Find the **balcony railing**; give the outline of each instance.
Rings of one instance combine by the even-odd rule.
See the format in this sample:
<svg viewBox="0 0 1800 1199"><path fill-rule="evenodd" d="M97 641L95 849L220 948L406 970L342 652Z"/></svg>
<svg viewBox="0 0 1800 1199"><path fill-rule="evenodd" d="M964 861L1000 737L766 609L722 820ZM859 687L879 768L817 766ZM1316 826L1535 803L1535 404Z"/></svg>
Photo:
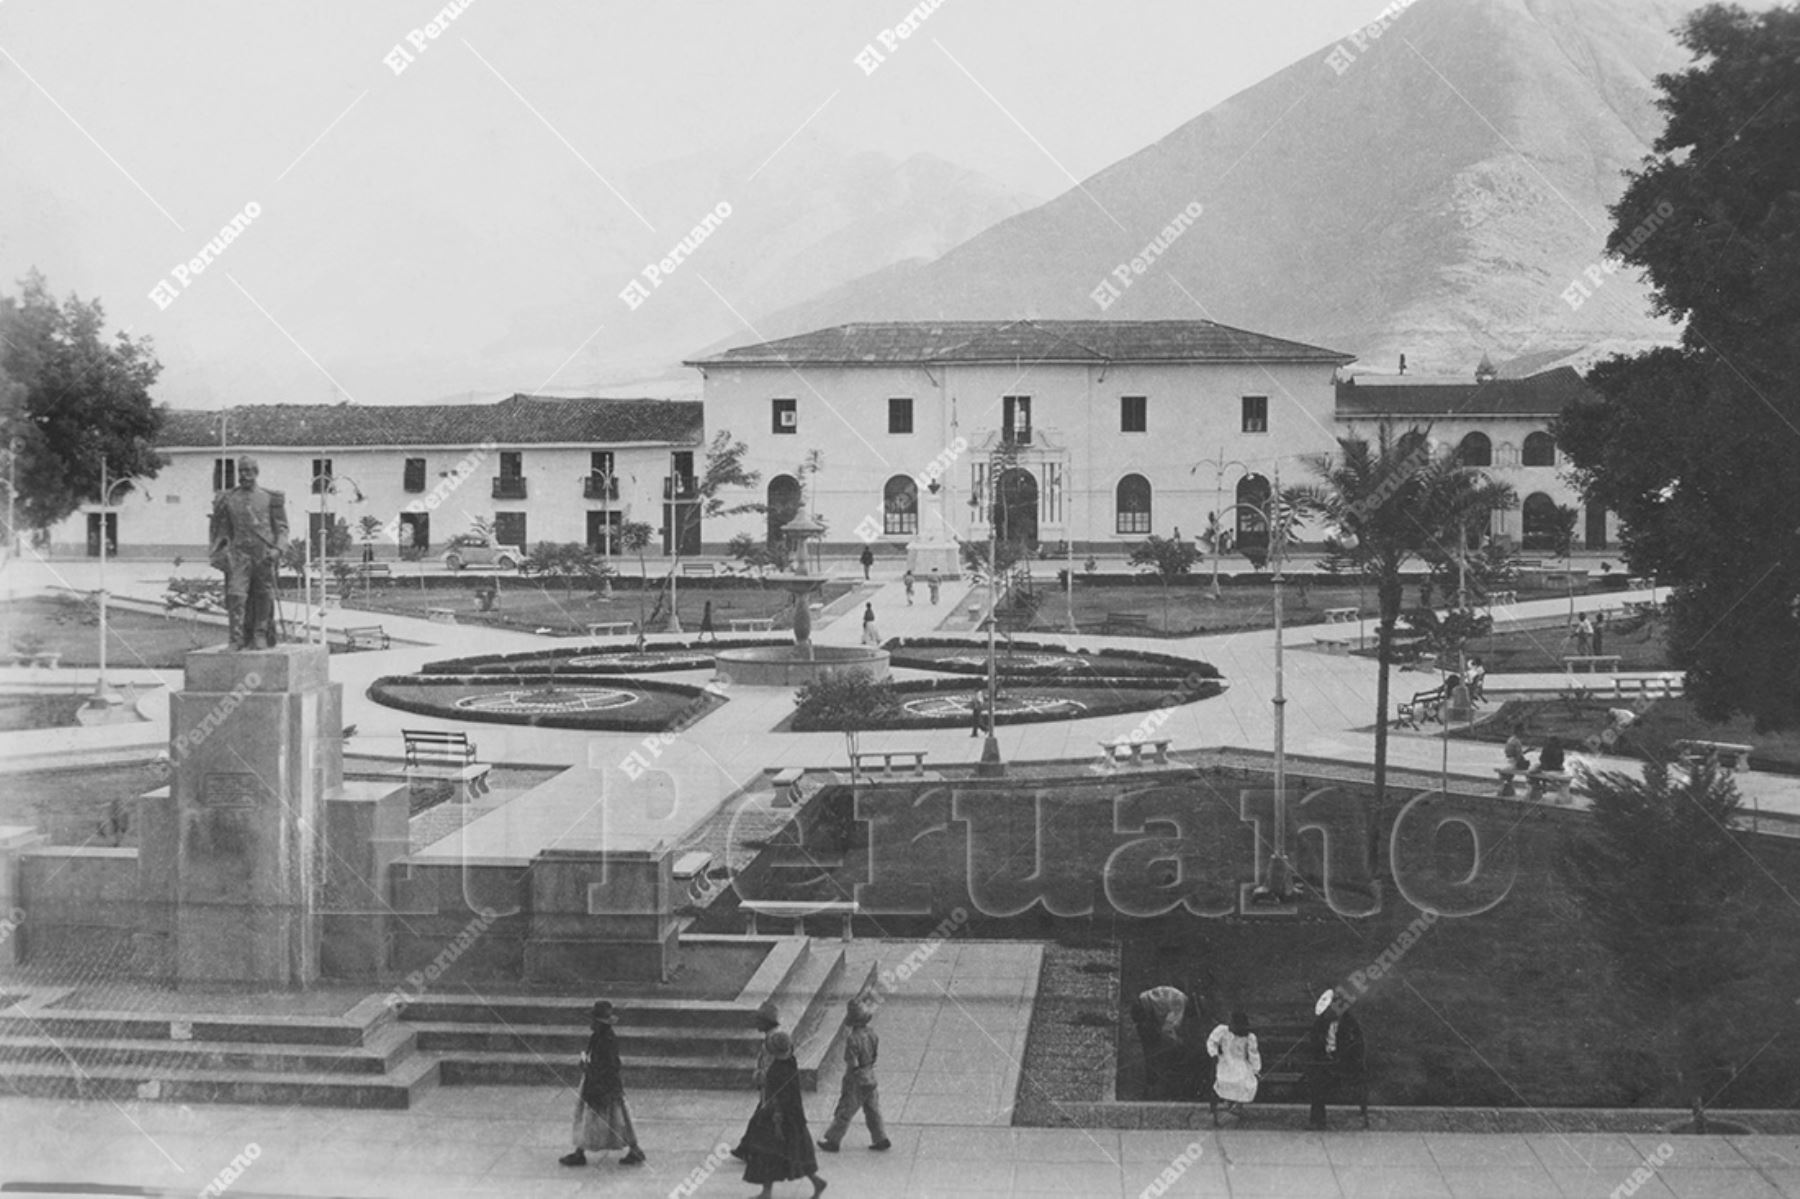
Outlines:
<svg viewBox="0 0 1800 1199"><path fill-rule="evenodd" d="M583 478L583 497L589 500L603 500L617 501L619 497L619 482L616 477L606 478L600 476L590 475Z"/></svg>
<svg viewBox="0 0 1800 1199"><path fill-rule="evenodd" d="M668 501L692 501L698 499L697 482L693 477L683 477L675 478L665 477L663 481L663 500Z"/></svg>
<svg viewBox="0 0 1800 1199"><path fill-rule="evenodd" d="M528 496L526 478L522 476L499 476L492 479L492 499L524 499Z"/></svg>

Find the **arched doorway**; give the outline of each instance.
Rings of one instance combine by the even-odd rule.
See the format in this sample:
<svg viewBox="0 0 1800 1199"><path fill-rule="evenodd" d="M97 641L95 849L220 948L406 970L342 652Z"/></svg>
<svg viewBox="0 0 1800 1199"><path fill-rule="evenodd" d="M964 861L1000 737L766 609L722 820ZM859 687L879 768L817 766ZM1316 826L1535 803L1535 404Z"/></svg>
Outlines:
<svg viewBox="0 0 1800 1199"><path fill-rule="evenodd" d="M772 543L782 540L784 535L781 531L786 524L800 514L802 499L801 485L796 478L782 473L771 478L766 490L766 541Z"/></svg>
<svg viewBox="0 0 1800 1199"><path fill-rule="evenodd" d="M1527 497L1522 506L1522 548L1528 551L1554 551L1558 538L1558 521L1557 506L1552 498L1545 493L1537 492Z"/></svg>
<svg viewBox="0 0 1800 1199"><path fill-rule="evenodd" d="M1607 525L1607 509L1602 505L1588 504L1585 509L1585 525L1584 534L1585 548L1591 551L1608 550Z"/></svg>
<svg viewBox="0 0 1800 1199"><path fill-rule="evenodd" d="M1012 468L1003 473L999 479L997 511L994 515L996 536L1002 542L1023 542L1034 547L1038 540L1038 484L1030 471L1020 468Z"/></svg>
<svg viewBox="0 0 1800 1199"><path fill-rule="evenodd" d="M1493 463L1493 449L1491 439L1481 432L1471 432L1464 437L1459 445L1458 456L1461 465L1468 467L1491 467Z"/></svg>

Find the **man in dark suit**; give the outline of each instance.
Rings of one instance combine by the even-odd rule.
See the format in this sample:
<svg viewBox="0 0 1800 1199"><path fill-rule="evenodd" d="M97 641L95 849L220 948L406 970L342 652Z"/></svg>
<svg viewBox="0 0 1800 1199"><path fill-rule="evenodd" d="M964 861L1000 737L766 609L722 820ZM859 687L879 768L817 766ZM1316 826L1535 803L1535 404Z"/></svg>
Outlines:
<svg viewBox="0 0 1800 1199"><path fill-rule="evenodd" d="M1364 1128L1369 1128L1366 1042L1359 1023L1347 1003L1329 989L1320 998L1315 1008L1315 1020L1308 1036L1307 1088L1311 1105L1310 1126L1318 1131L1326 1128L1326 1102L1333 1087L1343 1087L1359 1103Z"/></svg>
<svg viewBox="0 0 1800 1199"><path fill-rule="evenodd" d="M288 534L284 494L257 486L258 464L248 455L238 460L236 487L216 495L210 522L210 562L225 574L225 596L229 627L229 649L270 649L276 644L275 607L275 575L280 548Z"/></svg>

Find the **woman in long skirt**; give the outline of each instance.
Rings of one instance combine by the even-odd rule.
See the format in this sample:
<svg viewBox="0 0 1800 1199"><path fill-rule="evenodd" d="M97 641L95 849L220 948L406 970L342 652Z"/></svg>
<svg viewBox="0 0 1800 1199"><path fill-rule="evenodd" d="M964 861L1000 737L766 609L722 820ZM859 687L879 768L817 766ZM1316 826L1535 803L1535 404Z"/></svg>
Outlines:
<svg viewBox="0 0 1800 1199"><path fill-rule="evenodd" d="M738 1151L746 1162L744 1180L763 1186L758 1199L771 1199L773 1183L806 1177L813 1183L813 1199L825 1191L827 1183L817 1172L817 1160L804 1109L800 1079L790 1033L778 1030L768 1035L766 1042L772 1060L764 1084L760 1103Z"/></svg>
<svg viewBox="0 0 1800 1199"><path fill-rule="evenodd" d="M617 1018L611 1001L600 1000L592 1008L592 1031L588 1045L581 1057L582 1081L573 1116L573 1151L559 1160L565 1167L586 1165L586 1151L628 1150L619 1164L638 1165L647 1159L638 1144L622 1086L622 1067L614 1025Z"/></svg>
<svg viewBox="0 0 1800 1199"><path fill-rule="evenodd" d="M1217 1103L1222 1100L1233 1114L1242 1117L1241 1106L1254 1100L1262 1066L1257 1041L1244 1012L1238 1010L1231 1013L1229 1024L1221 1024L1212 1031L1206 1043L1207 1052L1216 1062L1213 1092L1210 1102L1214 1123L1218 1125Z"/></svg>

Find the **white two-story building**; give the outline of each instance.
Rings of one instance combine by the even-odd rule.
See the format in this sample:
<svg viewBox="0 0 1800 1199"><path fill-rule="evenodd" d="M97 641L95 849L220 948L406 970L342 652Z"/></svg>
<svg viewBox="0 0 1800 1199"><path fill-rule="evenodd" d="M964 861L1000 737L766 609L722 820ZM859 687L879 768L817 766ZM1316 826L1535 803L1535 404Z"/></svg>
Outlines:
<svg viewBox="0 0 1800 1199"><path fill-rule="evenodd" d="M469 531L475 519L492 520L498 543L514 546L577 541L618 555L618 530L628 520L667 530L671 503L691 502L696 459L702 444L703 417L700 403L641 399L560 399L517 395L495 403L406 406L322 405L244 406L221 412L171 411L157 442L168 461L156 478L120 489L110 510L91 503L52 530L51 552L98 555L103 519L111 554L204 557L213 496L236 484L236 459L245 453L258 459L261 486L285 492L291 537L340 518L381 557L438 555L449 538ZM698 546L699 522L685 519L678 524ZM378 523L381 531L366 539L359 531L366 517Z"/></svg>
<svg viewBox="0 0 1800 1199"><path fill-rule="evenodd" d="M1074 554L1117 550L1150 534L1192 536L1205 526L1207 513L1233 508L1244 541L1259 532L1254 505L1266 504L1270 487L1303 481L1305 457L1334 447L1334 371L1353 356L1204 321L1017 321L858 323L726 351L687 363L702 371L708 430L726 429L748 445L747 465L761 472L766 515L710 523L706 540L723 542L734 532L773 533L806 504L827 529L826 546L841 553L870 542L896 556L907 544L987 537L990 513L998 509L1010 527L999 532L1035 543L1072 543ZM991 503L989 471L1002 444L1012 460L998 481L1001 504Z"/></svg>

